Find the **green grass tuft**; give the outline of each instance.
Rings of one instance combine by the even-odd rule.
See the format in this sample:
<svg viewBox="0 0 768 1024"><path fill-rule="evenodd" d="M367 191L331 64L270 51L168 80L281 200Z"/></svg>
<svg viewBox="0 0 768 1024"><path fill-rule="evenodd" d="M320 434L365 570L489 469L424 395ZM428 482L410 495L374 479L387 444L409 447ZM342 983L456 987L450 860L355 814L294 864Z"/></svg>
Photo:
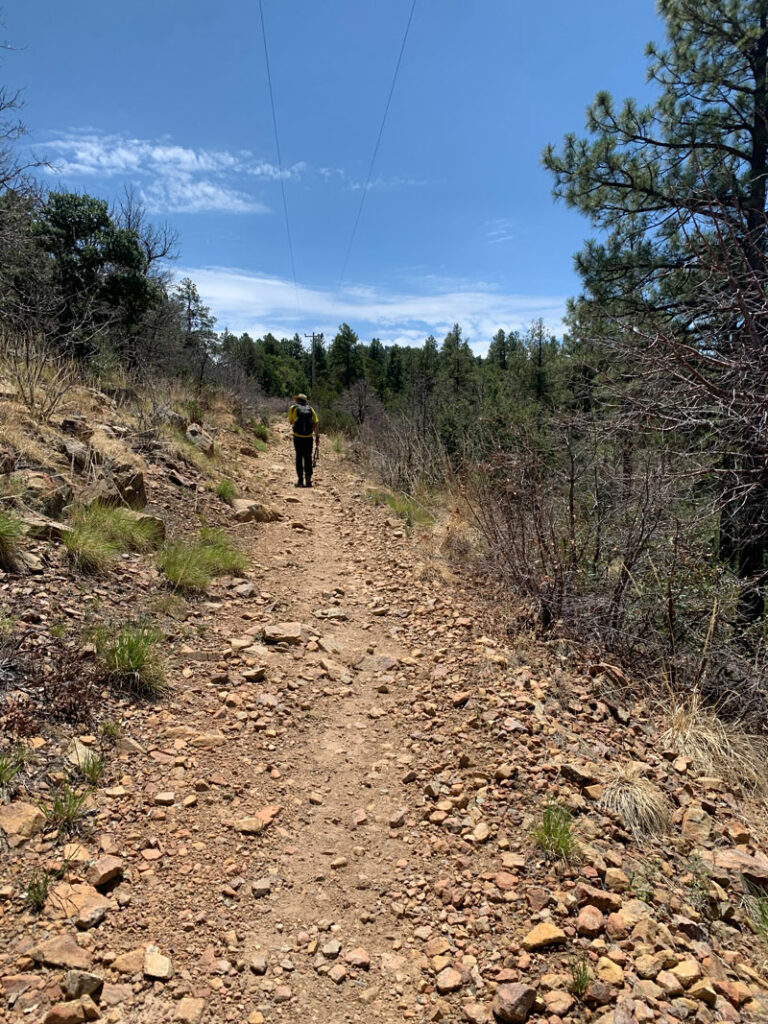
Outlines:
<svg viewBox="0 0 768 1024"><path fill-rule="evenodd" d="M215 490L216 495L222 500L228 504L230 504L237 495L237 490L233 482L227 478L220 481Z"/></svg>
<svg viewBox="0 0 768 1024"><path fill-rule="evenodd" d="M76 765L74 770L76 774L94 788L96 788L102 780L105 774L107 766L107 758L94 753L84 758L80 763Z"/></svg>
<svg viewBox="0 0 768 1024"><path fill-rule="evenodd" d="M32 873L24 891L24 907L34 913L41 913L46 904L52 883L56 876L47 870L36 867Z"/></svg>
<svg viewBox="0 0 768 1024"><path fill-rule="evenodd" d="M50 804L41 807L47 819L49 826L56 829L60 838L77 834L87 811L85 806L91 791L87 790L80 793L67 782L63 782L53 791Z"/></svg>
<svg viewBox="0 0 768 1024"><path fill-rule="evenodd" d="M118 628L107 625L95 630L94 641L97 653L104 664L110 683L119 689L133 694L138 697L151 699L160 696L165 690L165 670L155 648L163 636L158 630L144 623L126 623Z"/></svg>
<svg viewBox="0 0 768 1024"><path fill-rule="evenodd" d="M579 999L583 997L589 987L592 979L589 966L587 961L583 959L578 959L571 964L571 982L569 987L572 994Z"/></svg>
<svg viewBox="0 0 768 1024"><path fill-rule="evenodd" d="M137 518L124 508L107 506L96 503L88 508L76 508L70 518L71 531L63 535L63 540L73 562L80 570L96 574L103 574L115 563L120 553L126 551L147 552L157 548L161 540L160 531L154 522Z"/></svg>
<svg viewBox="0 0 768 1024"><path fill-rule="evenodd" d="M23 526L20 521L7 512L0 510L0 569L11 572L18 571L19 565L20 541L23 534Z"/></svg>
<svg viewBox="0 0 768 1024"><path fill-rule="evenodd" d="M544 853L548 859L557 860L572 860L577 851L577 845L572 833L571 822L571 816L567 809L551 801L545 807L542 818L542 823L533 830L533 841Z"/></svg>
<svg viewBox="0 0 768 1024"><path fill-rule="evenodd" d="M252 422L251 428L256 439L261 440L265 445L268 441L270 436L268 428L264 424L257 422Z"/></svg>
<svg viewBox="0 0 768 1024"><path fill-rule="evenodd" d="M768 893L760 888L747 884L748 892L744 899L744 905L749 921L758 937L764 945L768 948Z"/></svg>
<svg viewBox="0 0 768 1024"><path fill-rule="evenodd" d="M397 515L404 520L405 524L409 528L415 524L426 526L434 524L434 518L424 506L412 497L402 493L397 493L379 489L369 489L364 498L372 504L379 506L384 505L388 507Z"/></svg>
<svg viewBox="0 0 768 1024"><path fill-rule="evenodd" d="M99 734L102 744L108 746L115 746L122 736L122 727L118 721L111 719L107 719L101 722L99 729Z"/></svg>
<svg viewBox="0 0 768 1024"><path fill-rule="evenodd" d="M6 793L11 793L14 781L23 767L24 762L15 750L14 752L0 754L0 796Z"/></svg>
<svg viewBox="0 0 768 1024"><path fill-rule="evenodd" d="M183 591L205 591L213 578L220 574L241 572L247 566L247 560L243 554L233 547L222 531L204 528L196 542L178 541L167 544L158 555L158 561L172 586Z"/></svg>

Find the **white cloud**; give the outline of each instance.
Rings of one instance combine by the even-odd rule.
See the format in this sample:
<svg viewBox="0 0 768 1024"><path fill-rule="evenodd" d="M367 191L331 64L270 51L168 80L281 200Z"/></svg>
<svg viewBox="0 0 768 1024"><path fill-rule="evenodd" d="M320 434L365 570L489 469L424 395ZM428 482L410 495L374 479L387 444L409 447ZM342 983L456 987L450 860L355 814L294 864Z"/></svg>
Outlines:
<svg viewBox="0 0 768 1024"><path fill-rule="evenodd" d="M214 211L226 213L257 214L268 212L269 207L247 194L211 181L200 180L194 181L190 175L179 175L174 178L158 179L146 188L141 190L141 197L149 213L197 213Z"/></svg>
<svg viewBox="0 0 768 1024"><path fill-rule="evenodd" d="M442 282L434 278L421 281L419 290L390 292L365 286L345 286L339 293L292 283L288 280L231 268L205 267L177 269L178 278L189 276L195 281L204 301L218 318L218 326L238 333L246 331L258 337L269 331L278 336L291 336L296 332L322 331L328 340L335 334L340 323L347 321L364 341L376 336L388 344L421 345L427 335L432 334L440 341L455 322L460 323L475 352L482 355L498 329L523 329L534 319L541 317L548 329L557 334L562 333L562 319L567 299L563 296L505 294L482 284Z"/></svg>
<svg viewBox="0 0 768 1024"><path fill-rule="evenodd" d="M151 213L180 212L265 213L269 208L250 192L253 181L295 180L312 178L353 191L361 190L364 184L353 179L342 169L324 167L314 168L302 160L282 169L248 150L232 151L180 146L167 139L149 140L114 134L105 134L89 129L61 134L39 146L51 160L50 172L69 182L78 182L83 179L128 179L139 186ZM377 179L368 184L370 189L392 189L422 185L427 183L405 178Z"/></svg>
<svg viewBox="0 0 768 1024"><path fill-rule="evenodd" d="M51 158L52 172L69 181L85 178L126 178L137 184L151 213L183 212L188 213L210 212L259 214L268 212L268 207L249 192L248 179L279 180L281 173L278 167L245 151L236 152L179 146L165 140L154 141L88 131L69 133L50 140L41 146ZM283 170L282 176L287 179L300 177L307 166L301 162Z"/></svg>
<svg viewBox="0 0 768 1024"><path fill-rule="evenodd" d="M498 218L486 221L486 236L490 244L496 244L514 240L517 236L517 226L516 222L508 218Z"/></svg>

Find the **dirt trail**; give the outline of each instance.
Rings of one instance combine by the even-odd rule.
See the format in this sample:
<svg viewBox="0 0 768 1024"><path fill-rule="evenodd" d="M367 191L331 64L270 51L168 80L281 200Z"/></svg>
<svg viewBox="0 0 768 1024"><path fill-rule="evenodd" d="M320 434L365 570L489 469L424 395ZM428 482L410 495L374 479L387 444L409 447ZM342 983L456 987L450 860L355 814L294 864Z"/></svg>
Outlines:
<svg viewBox="0 0 768 1024"><path fill-rule="evenodd" d="M205 997L211 1020L255 1021L274 1016L320 1022L398 1020L416 1015L418 972L399 951L404 934L382 901L395 888L414 851L402 835L408 798L402 779L413 757L406 752L406 715L409 675L400 662L409 653L381 596L411 556L402 524L361 501L360 483L342 460L324 452L313 490L293 488L292 455L287 436L283 455L272 455L268 471L276 504L285 503L285 520L260 527L251 554L268 611L256 623L295 622L304 623L307 646L270 645L248 659L266 667L266 681L244 690L219 677L206 684L207 665L196 669L183 706L158 716L158 726L169 736L179 722L197 736L224 727L227 743L195 754L193 772L202 787L215 780L194 809L177 816L173 806L156 827L165 865L143 873L142 915L153 943L172 950L178 967L189 972L191 995ZM238 609L245 617L217 611L209 620L223 642L255 630L247 600ZM245 837L228 824L275 805L281 808L273 823L259 835ZM174 789L191 774L186 767L144 782L144 793ZM165 991L142 1007L145 1020L162 1019ZM256 707L232 735L232 714L242 707ZM276 720L273 726L259 712L263 707Z"/></svg>

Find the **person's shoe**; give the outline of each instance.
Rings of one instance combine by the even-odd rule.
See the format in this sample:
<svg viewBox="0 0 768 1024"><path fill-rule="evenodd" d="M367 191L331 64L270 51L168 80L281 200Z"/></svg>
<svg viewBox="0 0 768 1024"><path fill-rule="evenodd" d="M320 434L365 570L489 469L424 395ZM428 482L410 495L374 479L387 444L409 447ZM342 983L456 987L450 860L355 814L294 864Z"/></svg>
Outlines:
<svg viewBox="0 0 768 1024"><path fill-rule="evenodd" d="M311 481L308 481L304 486L311 489L312 485Z"/></svg>
<svg viewBox="0 0 768 1024"><path fill-rule="evenodd" d="M303 482L304 481L299 480L295 485L295 487L300 488L304 487L305 486Z"/></svg>

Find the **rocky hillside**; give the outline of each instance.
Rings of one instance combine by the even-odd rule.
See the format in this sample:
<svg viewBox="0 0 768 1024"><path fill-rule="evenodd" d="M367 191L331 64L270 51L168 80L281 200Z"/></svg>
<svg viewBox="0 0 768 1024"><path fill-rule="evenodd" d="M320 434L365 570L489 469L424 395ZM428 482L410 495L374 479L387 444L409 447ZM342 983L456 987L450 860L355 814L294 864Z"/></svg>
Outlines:
<svg viewBox="0 0 768 1024"><path fill-rule="evenodd" d="M438 530L412 529L387 506L370 501L366 482L325 443L313 490L294 490L290 438L281 424L258 438L221 408L207 411L202 426L170 405L149 418L125 396L83 391L47 426L25 414L8 391L0 406L2 452L0 724L0 1020L154 1022L546 1021L550 1022L756 1021L768 1018L768 864L761 755L692 703L659 711L608 664L586 664L566 645L511 638L503 627L503 597L445 555Z"/></svg>

